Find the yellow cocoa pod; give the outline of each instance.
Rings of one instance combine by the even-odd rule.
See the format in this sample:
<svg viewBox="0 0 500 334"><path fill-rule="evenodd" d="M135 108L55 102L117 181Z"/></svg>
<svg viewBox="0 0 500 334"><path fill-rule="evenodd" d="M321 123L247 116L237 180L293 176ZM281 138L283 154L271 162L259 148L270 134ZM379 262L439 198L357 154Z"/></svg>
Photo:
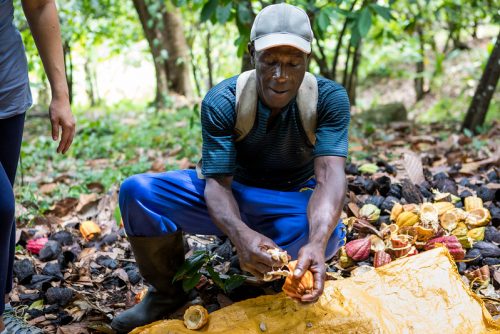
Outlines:
<svg viewBox="0 0 500 334"><path fill-rule="evenodd" d="M407 211L409 212L402 212L398 217L396 221L396 223L399 227L412 226L418 222L419 220L419 216L415 213L411 212Z"/></svg>
<svg viewBox="0 0 500 334"><path fill-rule="evenodd" d="M440 218L440 224L445 230L450 231L454 230L457 226L459 222L459 220L456 214L453 210L444 213Z"/></svg>
<svg viewBox="0 0 500 334"><path fill-rule="evenodd" d="M451 234L455 235L458 238L463 237L467 235L468 230L467 226L463 223L458 223L456 228L452 230Z"/></svg>
<svg viewBox="0 0 500 334"><path fill-rule="evenodd" d="M483 203L482 199L476 196L468 196L470 197L466 197L464 201L465 209L468 213L469 212L476 209L483 208Z"/></svg>
<svg viewBox="0 0 500 334"><path fill-rule="evenodd" d="M437 202L432 205L437 209L439 217L440 216L450 210L456 209L455 208L455 207L452 203L448 202Z"/></svg>
<svg viewBox="0 0 500 334"><path fill-rule="evenodd" d="M186 310L184 314L184 322L185 326L189 329L199 329L203 327L208 321L208 312L203 306L199 305L193 305Z"/></svg>
<svg viewBox="0 0 500 334"><path fill-rule="evenodd" d="M403 212L403 206L399 203L395 203L391 211L390 216L390 220L391 222L395 222L400 214Z"/></svg>
<svg viewBox="0 0 500 334"><path fill-rule="evenodd" d="M485 227L480 227L469 230L467 233L467 236L475 241L480 241L484 240L485 232Z"/></svg>
<svg viewBox="0 0 500 334"><path fill-rule="evenodd" d="M80 223L80 225L79 229L84 239L88 241L93 239L101 233L101 230L99 226L95 223L92 221L88 220Z"/></svg>
<svg viewBox="0 0 500 334"><path fill-rule="evenodd" d="M464 210L460 208L456 208L452 210L449 211L452 212L456 215L459 222L461 222L465 221L465 220L468 215L468 213Z"/></svg>
<svg viewBox="0 0 500 334"><path fill-rule="evenodd" d="M474 209L469 212L465 222L469 227L469 228L473 228L485 226L490 222L491 218L491 216L489 210L483 207L484 208L480 208Z"/></svg>
<svg viewBox="0 0 500 334"><path fill-rule="evenodd" d="M473 247L473 242L474 242L470 237L466 236L462 236L462 237L457 238L460 243L461 244L463 248L469 249Z"/></svg>

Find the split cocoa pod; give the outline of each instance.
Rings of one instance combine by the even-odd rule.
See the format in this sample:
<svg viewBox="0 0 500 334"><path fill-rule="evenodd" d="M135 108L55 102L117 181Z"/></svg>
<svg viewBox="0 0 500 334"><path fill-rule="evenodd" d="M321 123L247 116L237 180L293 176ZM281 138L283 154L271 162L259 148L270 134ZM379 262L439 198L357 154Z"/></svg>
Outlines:
<svg viewBox="0 0 500 334"><path fill-rule="evenodd" d="M196 330L202 328L208 321L208 312L203 306L199 305L193 305L186 310L184 314L184 323L187 329Z"/></svg>
<svg viewBox="0 0 500 334"><path fill-rule="evenodd" d="M307 270L300 279L295 277L292 273L296 270L297 262L296 260L288 263L287 266L289 269L291 275L287 276L284 284L282 288L286 295L293 298L300 299L305 295L312 292L314 287L314 277L311 271Z"/></svg>
<svg viewBox="0 0 500 334"><path fill-rule="evenodd" d="M462 245L459 241L455 235L451 235L447 236L444 236L432 239L428 241L424 247L425 250L429 250L434 248L440 245L444 245L447 248L451 255L455 260L462 260L465 255L465 251L462 246Z"/></svg>
<svg viewBox="0 0 500 334"><path fill-rule="evenodd" d="M88 241L92 240L99 235L100 235L101 231L100 227L95 223L93 221L87 220L82 222L81 221L79 229L83 237L86 241Z"/></svg>

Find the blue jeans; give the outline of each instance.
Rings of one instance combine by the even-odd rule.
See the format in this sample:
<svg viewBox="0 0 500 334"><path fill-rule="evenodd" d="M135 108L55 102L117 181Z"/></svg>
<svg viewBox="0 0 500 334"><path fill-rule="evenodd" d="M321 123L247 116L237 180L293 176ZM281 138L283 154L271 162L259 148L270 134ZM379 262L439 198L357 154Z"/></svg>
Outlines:
<svg viewBox="0 0 500 334"><path fill-rule="evenodd" d="M190 234L223 235L210 219L204 197L205 181L198 178L194 170L182 170L156 174L143 174L135 175L125 180L121 186L119 197L119 204L126 231L129 236L159 236L174 232L179 229ZM285 192L247 186L234 181L232 187L234 196L239 206L242 220L252 229L270 238L279 246L288 252L295 260L301 247L307 243L309 238L309 228L307 218L307 206L316 181L312 178L303 188ZM327 259L331 258L345 242L345 227L340 220L329 240L325 255Z"/></svg>
<svg viewBox="0 0 500 334"><path fill-rule="evenodd" d="M25 115L24 113L5 119L0 119L0 299L0 316L4 311L4 304L3 299L5 294L9 293L12 289L12 274L15 246L15 222L14 218L15 202L13 187L19 157L22 138Z"/></svg>

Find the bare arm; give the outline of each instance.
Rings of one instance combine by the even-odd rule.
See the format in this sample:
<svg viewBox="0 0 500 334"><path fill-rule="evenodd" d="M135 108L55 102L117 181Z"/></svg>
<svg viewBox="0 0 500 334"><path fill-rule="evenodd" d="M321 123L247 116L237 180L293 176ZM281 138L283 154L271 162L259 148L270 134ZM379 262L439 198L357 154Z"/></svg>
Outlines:
<svg viewBox="0 0 500 334"><path fill-rule="evenodd" d="M316 157L314 165L317 184L308 205L309 241L299 252L298 264L293 276L301 277L307 268L314 274L314 288L311 294L304 295L301 300L304 302L314 302L320 297L323 291L326 271L325 268L325 250L332 233L338 222L342 209L346 191L346 182L344 168L345 158L333 156Z"/></svg>
<svg viewBox="0 0 500 334"><path fill-rule="evenodd" d="M242 220L240 215L238 205L231 190L232 176L224 176L215 178L207 178L207 180L204 194L208 210L211 218L214 223L223 233L227 235L236 247L239 257L241 268L260 278L262 274L271 270L272 266L281 265L275 262L265 250L278 246L270 239L248 227Z"/></svg>
<svg viewBox="0 0 500 334"><path fill-rule="evenodd" d="M52 99L49 110L52 127L52 136L55 141L59 138L59 127L62 131L61 140L56 151L64 153L70 148L75 132L75 121L70 109L68 88L66 79L60 29L56 6L54 0L22 0L23 9L38 50L51 87Z"/></svg>
<svg viewBox="0 0 500 334"><path fill-rule="evenodd" d="M339 220L343 206L346 192L345 158L333 156L327 156L323 157L319 157L315 159L315 173L317 184L309 202L308 209L308 218L310 225L310 230L309 243L317 243L322 246L324 252L326 248L328 241Z"/></svg>

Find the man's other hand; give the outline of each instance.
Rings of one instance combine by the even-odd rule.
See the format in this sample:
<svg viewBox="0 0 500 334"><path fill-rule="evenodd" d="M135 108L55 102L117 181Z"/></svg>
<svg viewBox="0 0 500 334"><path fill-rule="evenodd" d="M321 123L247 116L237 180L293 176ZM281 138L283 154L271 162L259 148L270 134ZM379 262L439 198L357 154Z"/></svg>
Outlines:
<svg viewBox="0 0 500 334"><path fill-rule="evenodd" d="M270 254L265 251L271 248L279 248L271 239L255 231L249 229L240 234L232 240L236 247L239 258L241 270L242 269L249 272L257 278L262 279L264 273L271 271L273 267L279 267L285 265L279 261L273 260Z"/></svg>
<svg viewBox="0 0 500 334"><path fill-rule="evenodd" d="M304 302L313 302L317 301L323 292L326 272L325 264L324 249L316 244L308 243L299 250L297 265L293 275L297 278L301 278L307 269L312 272L314 279L314 286L313 291L309 294L302 296L301 301Z"/></svg>

